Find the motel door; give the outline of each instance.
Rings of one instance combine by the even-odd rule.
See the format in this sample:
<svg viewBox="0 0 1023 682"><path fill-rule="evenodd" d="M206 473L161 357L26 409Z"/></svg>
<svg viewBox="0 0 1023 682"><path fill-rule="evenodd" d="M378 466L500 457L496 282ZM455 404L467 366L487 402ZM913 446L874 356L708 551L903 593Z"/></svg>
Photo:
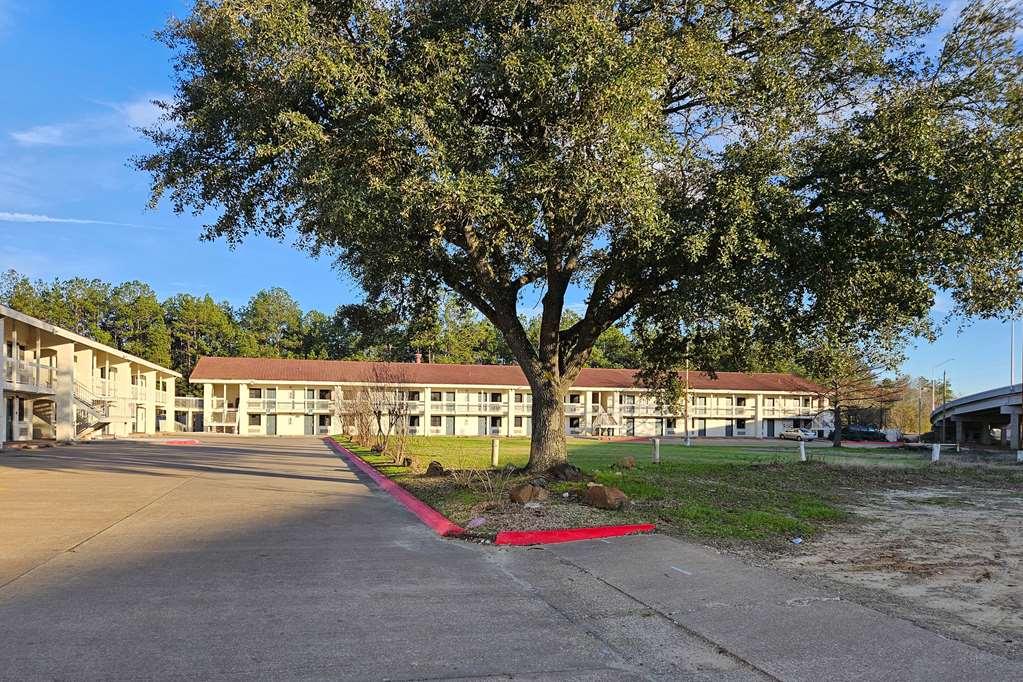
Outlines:
<svg viewBox="0 0 1023 682"><path fill-rule="evenodd" d="M726 429L725 433L726 437L734 437L734 421L729 420L726 425Z"/></svg>
<svg viewBox="0 0 1023 682"><path fill-rule="evenodd" d="M489 432L487 424L487 417L478 417L478 435L488 435Z"/></svg>
<svg viewBox="0 0 1023 682"><path fill-rule="evenodd" d="M769 418L766 422L767 433L767 437L771 438L775 437L775 420Z"/></svg>
<svg viewBox="0 0 1023 682"><path fill-rule="evenodd" d="M451 416L447 416L445 419L445 431L447 435L455 435L455 417Z"/></svg>
<svg viewBox="0 0 1023 682"><path fill-rule="evenodd" d="M694 419L695 422L697 434L698 437L706 437L707 435L706 419Z"/></svg>
<svg viewBox="0 0 1023 682"><path fill-rule="evenodd" d="M277 435L277 415L272 414L267 416L266 431L267 435Z"/></svg>
<svg viewBox="0 0 1023 682"><path fill-rule="evenodd" d="M14 398L6 398L6 435L7 433L6 441L12 441L17 440L17 434L14 433L14 423L13 418L14 402Z"/></svg>
<svg viewBox="0 0 1023 682"><path fill-rule="evenodd" d="M304 415L304 435L316 435L315 423L315 419L314 415Z"/></svg>

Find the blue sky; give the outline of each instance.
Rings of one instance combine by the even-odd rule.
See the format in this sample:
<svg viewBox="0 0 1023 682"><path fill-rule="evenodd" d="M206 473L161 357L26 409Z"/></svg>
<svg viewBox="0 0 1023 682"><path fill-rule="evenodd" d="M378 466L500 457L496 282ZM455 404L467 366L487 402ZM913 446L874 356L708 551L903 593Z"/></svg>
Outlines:
<svg viewBox="0 0 1023 682"><path fill-rule="evenodd" d="M329 261L317 261L283 243L254 238L232 251L223 242L200 242L201 222L190 216L177 216L165 208L147 212L147 177L127 167L127 158L148 149L132 128L152 122L155 112L149 101L171 93L171 70L168 51L151 37L170 15L185 15L189 3L179 0L72 2L68 0L0 0L0 69L5 97L0 110L0 269L14 268L32 277L95 277L117 282L132 279L148 281L162 298L179 292L208 293L239 306L261 287L283 286L305 307L331 311L339 304L359 299L358 289L337 276ZM904 370L926 376L935 364L954 357L946 366L956 391L969 392L1009 382L1009 327L997 322L967 322L961 332L952 324L936 344L921 344L911 351ZM1017 325L1016 357L1020 356L1023 337Z"/></svg>

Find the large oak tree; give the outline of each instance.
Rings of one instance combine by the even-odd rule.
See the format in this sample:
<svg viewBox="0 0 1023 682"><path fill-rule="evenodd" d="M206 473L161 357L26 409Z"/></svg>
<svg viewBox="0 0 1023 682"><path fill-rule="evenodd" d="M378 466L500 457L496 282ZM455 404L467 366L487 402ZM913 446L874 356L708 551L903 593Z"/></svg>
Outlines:
<svg viewBox="0 0 1023 682"><path fill-rule="evenodd" d="M563 398L603 332L638 311L642 328L670 333L717 321L778 334L774 319L819 321L825 311L832 331L861 330L924 318L938 287L951 291L965 311L987 312L995 297L1018 297L1021 248L1021 64L1013 39L1020 17L1000 4L971 4L934 58L917 49L939 14L916 0L734 1L606 0L198 0L188 18L172 21L160 35L176 53L178 84L161 129L150 131L158 150L138 163L153 175L153 204L168 194L176 210L214 211L206 236L236 242L255 232L283 238L294 230L302 247L333 254L371 292L426 292L446 287L470 302L498 328L534 391L530 467L543 468L565 458ZM526 300L542 306L539 338L534 344L519 317ZM586 312L571 325L562 324L568 295L585 297Z"/></svg>

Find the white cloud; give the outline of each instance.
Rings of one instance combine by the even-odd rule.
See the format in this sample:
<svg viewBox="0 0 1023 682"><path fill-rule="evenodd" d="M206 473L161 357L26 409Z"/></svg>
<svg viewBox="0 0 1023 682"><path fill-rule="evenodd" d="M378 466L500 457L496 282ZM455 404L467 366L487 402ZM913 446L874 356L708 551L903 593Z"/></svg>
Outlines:
<svg viewBox="0 0 1023 682"><path fill-rule="evenodd" d="M81 146L101 144L117 144L130 143L138 139L140 128L154 127L160 123L161 110L153 103L153 99L162 99L158 94L124 102L98 103L109 109L109 113L66 122L42 124L9 133L11 139L21 146L31 147L40 146Z"/></svg>
<svg viewBox="0 0 1023 682"><path fill-rule="evenodd" d="M77 218L63 218L40 214L0 211L0 222L23 223L75 224L80 225L96 225L137 228L162 231L166 228L156 226L91 219Z"/></svg>

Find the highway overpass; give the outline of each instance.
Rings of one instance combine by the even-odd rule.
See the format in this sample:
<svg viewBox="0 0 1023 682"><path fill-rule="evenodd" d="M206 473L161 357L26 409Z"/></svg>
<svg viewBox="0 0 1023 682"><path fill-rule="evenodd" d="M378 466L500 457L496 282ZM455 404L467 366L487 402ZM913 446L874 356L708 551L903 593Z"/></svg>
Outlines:
<svg viewBox="0 0 1023 682"><path fill-rule="evenodd" d="M931 414L930 418L935 432L942 441L953 439L957 443L978 443L988 445L993 444L992 429L999 430L1001 434L1001 444L1013 450L1020 450L1020 419L1023 385L1014 384L965 396L951 400L937 407Z"/></svg>

